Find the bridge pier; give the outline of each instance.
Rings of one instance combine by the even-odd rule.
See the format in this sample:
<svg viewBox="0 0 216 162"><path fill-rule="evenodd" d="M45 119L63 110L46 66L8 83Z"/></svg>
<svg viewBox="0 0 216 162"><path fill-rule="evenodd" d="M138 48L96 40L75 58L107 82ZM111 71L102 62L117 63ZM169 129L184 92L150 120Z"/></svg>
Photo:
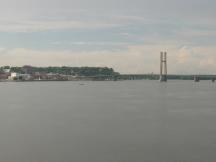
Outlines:
<svg viewBox="0 0 216 162"><path fill-rule="evenodd" d="M161 52L160 55L160 80L159 78L160 82L167 82L167 53L165 52Z"/></svg>

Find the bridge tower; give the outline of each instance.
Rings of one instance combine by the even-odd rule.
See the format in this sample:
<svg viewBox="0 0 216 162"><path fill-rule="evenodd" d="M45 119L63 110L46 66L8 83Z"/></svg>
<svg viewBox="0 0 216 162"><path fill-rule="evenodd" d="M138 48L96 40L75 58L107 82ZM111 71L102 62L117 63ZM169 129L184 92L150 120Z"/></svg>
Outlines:
<svg viewBox="0 0 216 162"><path fill-rule="evenodd" d="M167 82L167 52L161 52L160 55L160 82Z"/></svg>

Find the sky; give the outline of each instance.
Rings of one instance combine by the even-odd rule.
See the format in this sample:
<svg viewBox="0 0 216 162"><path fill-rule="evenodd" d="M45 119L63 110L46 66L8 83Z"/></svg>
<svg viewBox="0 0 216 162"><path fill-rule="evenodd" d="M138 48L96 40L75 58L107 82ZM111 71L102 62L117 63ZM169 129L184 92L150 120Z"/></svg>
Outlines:
<svg viewBox="0 0 216 162"><path fill-rule="evenodd" d="M123 74L130 73L144 74L145 73L159 73L159 57L160 51L167 51L168 55L168 72L171 74L216 74L216 1L214 0L109 0L8 0L6 1L0 0L0 66L8 65L15 66L31 65L36 66L95 66L110 67Z"/></svg>

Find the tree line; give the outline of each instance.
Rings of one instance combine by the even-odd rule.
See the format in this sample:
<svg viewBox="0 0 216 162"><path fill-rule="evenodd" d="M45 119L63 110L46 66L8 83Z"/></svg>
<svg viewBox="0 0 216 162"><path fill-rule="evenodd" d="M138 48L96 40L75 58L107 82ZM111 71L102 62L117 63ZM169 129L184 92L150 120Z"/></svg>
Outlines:
<svg viewBox="0 0 216 162"><path fill-rule="evenodd" d="M65 66L59 67L55 66L45 67L38 67L30 66L16 67L4 66L0 68L1 71L4 71L4 69L10 69L10 72L14 72L23 74L28 73L28 74L39 73L50 73L66 75L70 75L85 76L112 76L119 75L119 73L114 71L112 68L104 67L73 67Z"/></svg>

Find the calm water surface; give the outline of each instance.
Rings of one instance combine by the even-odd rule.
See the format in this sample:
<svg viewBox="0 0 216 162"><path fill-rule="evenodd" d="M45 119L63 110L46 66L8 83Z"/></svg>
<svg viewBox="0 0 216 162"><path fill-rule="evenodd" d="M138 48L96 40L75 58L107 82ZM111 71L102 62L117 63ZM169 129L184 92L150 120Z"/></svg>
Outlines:
<svg viewBox="0 0 216 162"><path fill-rule="evenodd" d="M216 83L205 81L198 83L194 83L191 81L171 81L166 84L161 84L156 81L125 81L121 82L45 82L23 83L0 83L0 161L3 162L216 162Z"/></svg>

